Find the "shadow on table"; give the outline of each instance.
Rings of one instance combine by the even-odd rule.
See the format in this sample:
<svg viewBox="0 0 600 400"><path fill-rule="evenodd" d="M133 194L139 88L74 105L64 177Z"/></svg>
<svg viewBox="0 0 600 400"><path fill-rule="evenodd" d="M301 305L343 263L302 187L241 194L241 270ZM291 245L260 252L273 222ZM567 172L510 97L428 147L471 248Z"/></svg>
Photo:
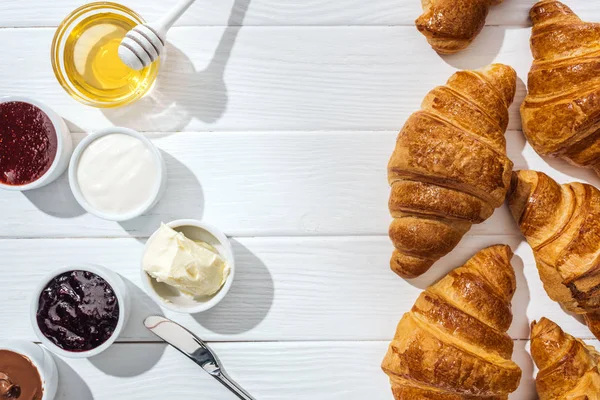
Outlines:
<svg viewBox="0 0 600 400"><path fill-rule="evenodd" d="M80 136L84 136L91 132L89 132L82 128L78 125L70 120L63 118L64 122L66 123L67 127L73 138L73 148L75 148L78 143L78 139L76 141L74 135Z"/></svg>
<svg viewBox="0 0 600 400"><path fill-rule="evenodd" d="M507 236L505 237L492 235L480 236L472 236L467 233L456 248L436 262L429 270L417 278L404 280L414 287L424 290L444 277L454 269L462 266L477 253L481 250L490 246L506 244L510 246L514 252L523 240L520 236ZM492 226L497 224L492 218L483 223L488 223ZM464 244L468 241L471 243L477 243L477 246ZM500 210L496 210L495 215L500 218ZM522 263L519 258L515 261L514 255L511 264L516 261ZM389 274L393 275L391 270ZM506 205L501 206L506 208Z"/></svg>
<svg viewBox="0 0 600 400"><path fill-rule="evenodd" d="M100 354L88 359L94 366L108 375L123 377L131 377L140 375L154 367L163 355L165 346L160 346L141 343L134 344L122 343L116 343ZM143 322L146 317L153 315L163 315L162 310L142 289L123 276L131 297L129 320L124 328L121 336L127 337L140 338L152 336L145 328ZM142 350L139 346L145 346Z"/></svg>
<svg viewBox="0 0 600 400"><path fill-rule="evenodd" d="M87 213L79 204L73 195L69 185L68 176L68 167L67 170L55 181L41 188L28 191L22 192L25 197L37 208L44 213L57 218L73 218ZM73 141L73 149L77 146L79 139L82 135L83 129L70 121L65 119L65 121L70 130Z"/></svg>
<svg viewBox="0 0 600 400"><path fill-rule="evenodd" d="M600 187L600 177L591 169L579 167L575 166L564 160L558 158L554 158L549 156L542 156L545 162L554 169L574 178L573 180L581 180L589 183L596 187Z"/></svg>
<svg viewBox="0 0 600 400"><path fill-rule="evenodd" d="M509 334L513 337L521 339L529 338L530 334L530 327L529 318L527 315L527 311L530 300L530 295L529 286L524 274L524 263L522 259L519 255L515 254L511 260L511 264L515 272L516 280L517 284L515 293L512 299L513 320ZM513 250L516 250L517 246L512 246Z"/></svg>
<svg viewBox="0 0 600 400"><path fill-rule="evenodd" d="M538 399L535 389L535 373L533 360L527 348L529 343L529 340L515 340L512 358L513 361L518 364L522 371L522 377L519 386L515 392L511 394L511 398L518 399Z"/></svg>
<svg viewBox="0 0 600 400"><path fill-rule="evenodd" d="M204 196L202 187L195 175L189 168L165 151L161 150L164 159L167 166L167 185L162 198L156 206L147 213L135 219L119 223L124 230L141 241L145 241L142 237L147 237L153 233L159 227L161 223L183 218L202 219L204 210Z"/></svg>
<svg viewBox="0 0 600 400"><path fill-rule="evenodd" d="M138 338L148 337L155 338L145 327L143 323L148 316L158 315L163 316L163 312L159 305L141 288L125 277L122 277L126 284L130 294L131 298L129 319L122 332L122 336Z"/></svg>
<svg viewBox="0 0 600 400"><path fill-rule="evenodd" d="M479 35L475 39L471 45L466 49L458 53L449 55L442 55L441 58L448 64L455 68L463 70L470 70L484 67L494 62L502 47L506 32L507 27L495 26L485 26Z"/></svg>
<svg viewBox="0 0 600 400"><path fill-rule="evenodd" d="M119 377L134 377L142 374L152 369L158 362L161 358L167 346L165 343L116 343L99 355L89 358L89 361L97 368L108 375Z"/></svg>
<svg viewBox="0 0 600 400"><path fill-rule="evenodd" d="M197 72L193 63L181 50L167 42L165 59L153 90L142 99L130 105L116 109L108 109L102 110L106 117L116 125L129 127L144 131L158 131L173 132L182 130L194 117L206 123L215 123L222 117L228 105L228 91L224 79L224 73L239 31L251 0L235 0L232 9L227 26L216 49L213 57L206 68Z"/></svg>
<svg viewBox="0 0 600 400"><path fill-rule="evenodd" d="M159 227L160 223L182 218L202 219L204 210L204 195L202 187L195 175L189 168L165 151L161 150L167 169L167 186L159 203L145 214L135 219L119 223L123 229L136 238L149 236ZM39 210L48 215L59 218L74 218L87 213L76 200L71 191L68 181L68 175L66 171L58 180L42 188L21 192ZM138 239L142 242L146 239Z"/></svg>
<svg viewBox="0 0 600 400"><path fill-rule="evenodd" d="M252 329L262 322L267 315L272 305L274 296L274 285L272 277L266 265L255 255L239 242L232 240L233 249L236 262L236 275L230 291L218 305L207 311L193 316L196 321L205 328L215 333L232 335L246 332Z"/></svg>
<svg viewBox="0 0 600 400"><path fill-rule="evenodd" d="M58 369L59 379L58 389L56 395L56 399L70 399L93 400L94 398L90 389L86 382L81 378L77 372L60 357L54 357Z"/></svg>
<svg viewBox="0 0 600 400"><path fill-rule="evenodd" d="M37 208L44 213L51 216L59 218L74 218L87 213L79 204L73 195L68 182L68 174L66 172L54 182L40 188L22 192L25 197Z"/></svg>
<svg viewBox="0 0 600 400"><path fill-rule="evenodd" d="M527 142L522 132L508 129L505 134L507 144L506 146L508 158L513 162L513 169L515 170L528 168L528 163L522 154ZM514 100L509 111L511 117L516 117L517 121L511 119L511 125L521 126L520 114L519 109L524 100L527 92L526 85L520 77L517 77L516 86L516 91Z"/></svg>

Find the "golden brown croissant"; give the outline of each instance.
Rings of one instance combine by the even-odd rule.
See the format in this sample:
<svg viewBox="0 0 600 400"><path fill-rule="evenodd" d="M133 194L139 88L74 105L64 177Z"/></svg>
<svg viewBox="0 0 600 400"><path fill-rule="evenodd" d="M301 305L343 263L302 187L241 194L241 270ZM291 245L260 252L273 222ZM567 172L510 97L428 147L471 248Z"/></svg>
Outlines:
<svg viewBox="0 0 600 400"><path fill-rule="evenodd" d="M506 144L504 135L508 122L508 108L513 100L516 88L516 73L512 68L501 64L495 64L478 71L461 71L454 74L445 85L434 89L424 98L421 110L411 115L400 133L388 166L388 178L392 189L388 207L394 219L389 233L396 249L391 260L391 269L403 277L415 277L427 271L432 264L454 248L473 223L481 223L491 215L503 202L510 183L512 163L506 156Z"/></svg>
<svg viewBox="0 0 600 400"><path fill-rule="evenodd" d="M512 321L511 302L516 286L515 274L510 263L512 252L508 246L496 245L482 250L476 254L461 267L457 268L422 293L415 303L411 311L405 314L399 323L393 340L382 363L382 369L389 376L395 400L446 400L507 399L507 395L518 388L522 370L512 361L513 342L506 332Z"/></svg>
<svg viewBox="0 0 600 400"><path fill-rule="evenodd" d="M540 400L600 400L600 374L598 368L600 361L600 354L592 347L566 333L557 324L543 317L538 323L533 322L531 333L531 354L539 370L536 380L536 387Z"/></svg>
<svg viewBox="0 0 600 400"><path fill-rule="evenodd" d="M533 250L540 277L550 298L558 302L567 310L579 314L583 314L590 329L596 337L600 338L600 270L600 191L591 185L576 183L560 185L543 173L534 171L519 171L514 174L508 201L513 216Z"/></svg>
<svg viewBox="0 0 600 400"><path fill-rule="evenodd" d="M423 13L416 21L417 29L425 36L434 50L441 54L448 54L455 53L468 47L484 27L486 18L491 5L500 4L504 0L422 0Z"/></svg>
<svg viewBox="0 0 600 400"><path fill-rule="evenodd" d="M528 140L538 153L562 158L577 166L592 168L598 173L600 172L600 73L600 24L583 22L566 5L554 0L543 0L534 5L530 14L533 24L531 43L534 60L528 79L529 92L521 108L523 130Z"/></svg>

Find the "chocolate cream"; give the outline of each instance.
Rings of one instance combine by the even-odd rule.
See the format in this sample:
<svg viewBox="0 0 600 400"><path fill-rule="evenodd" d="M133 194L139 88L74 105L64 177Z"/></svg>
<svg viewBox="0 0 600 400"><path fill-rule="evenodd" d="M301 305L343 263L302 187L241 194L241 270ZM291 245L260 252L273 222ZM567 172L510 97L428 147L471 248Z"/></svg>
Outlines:
<svg viewBox="0 0 600 400"><path fill-rule="evenodd" d="M41 400L43 395L43 385L39 371L33 364L29 358L15 352L7 350L0 350L0 400L10 400L14 399L23 400Z"/></svg>

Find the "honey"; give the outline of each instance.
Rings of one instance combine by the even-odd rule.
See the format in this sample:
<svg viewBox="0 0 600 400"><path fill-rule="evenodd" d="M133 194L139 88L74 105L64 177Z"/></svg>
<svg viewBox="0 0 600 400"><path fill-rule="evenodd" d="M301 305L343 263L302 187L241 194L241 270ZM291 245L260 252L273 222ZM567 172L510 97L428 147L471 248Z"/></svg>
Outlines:
<svg viewBox="0 0 600 400"><path fill-rule="evenodd" d="M135 14L122 6L112 3L92 3L85 9L77 9L58 29L53 45L53 64L58 80L71 95L84 103L99 107L113 107L123 105L135 100L147 92L153 84L158 70L158 61L139 71L131 69L120 60L118 53L119 46L126 33L140 23Z"/></svg>

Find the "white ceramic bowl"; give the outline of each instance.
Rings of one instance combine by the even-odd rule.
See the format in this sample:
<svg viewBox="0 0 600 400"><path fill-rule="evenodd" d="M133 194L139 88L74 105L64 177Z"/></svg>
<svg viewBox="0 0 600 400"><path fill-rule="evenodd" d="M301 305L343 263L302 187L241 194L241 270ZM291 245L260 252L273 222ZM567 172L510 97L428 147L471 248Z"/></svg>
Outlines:
<svg viewBox="0 0 600 400"><path fill-rule="evenodd" d="M67 168L73 149L72 139L68 128L65 122L60 116L44 103L28 97L20 96L8 96L0 98L0 103L13 102L22 102L31 104L37 107L41 110L48 116L52 123L57 135L57 152L52 164L46 173L36 180L30 183L23 185L8 185L0 182L0 188L13 191L24 191L42 187L56 180Z"/></svg>
<svg viewBox="0 0 600 400"><path fill-rule="evenodd" d="M30 312L31 321L33 329L42 344L53 353L63 357L72 358L86 358L94 356L104 351L117 339L126 323L129 316L130 306L130 296L125 281L115 272L105 267L91 264L76 264L78 265L65 266L57 269L50 273L38 284L31 301ZM91 350L79 352L69 351L63 349L57 346L42 333L38 325L36 317L40 296L45 287L53 278L66 272L75 271L89 271L103 278L113 289L119 304L119 318L115 329L111 337L101 345Z"/></svg>
<svg viewBox="0 0 600 400"><path fill-rule="evenodd" d="M121 127L110 127L89 135L79 143L75 149L71 158L71 162L69 168L69 183L74 196L77 201L86 211L103 219L114 221L126 221L137 217L143 214L152 208L160 199L165 189L167 179L166 166L159 150L150 140L140 133L130 129ZM155 183L151 197L137 209L125 214L111 214L98 210L90 205L86 200L82 193L77 180L77 170L80 157L88 146L97 139L104 136L116 133L130 135L140 140L149 148L153 155L156 163L159 169L159 178Z"/></svg>
<svg viewBox="0 0 600 400"><path fill-rule="evenodd" d="M4 343L0 343L0 350L8 350L26 356L38 370L43 384L43 395L41 400L54 400L57 389L59 376L56 364L51 354L45 349L40 346L30 342L17 340Z"/></svg>
<svg viewBox="0 0 600 400"><path fill-rule="evenodd" d="M175 312L192 314L202 312L208 310L216 305L226 296L233 282L235 274L235 262L231 244L226 235L216 228L208 224L201 221L190 219L182 219L167 223L166 225L177 231L181 232L188 238L197 241L202 241L213 246L226 261L230 269L228 277L222 287L213 295L206 298L191 297L182 294L175 288L164 283L160 283L150 276L141 267L141 274L142 282L147 293L158 303L165 308ZM144 253L156 234L155 232L148 240L144 249Z"/></svg>

